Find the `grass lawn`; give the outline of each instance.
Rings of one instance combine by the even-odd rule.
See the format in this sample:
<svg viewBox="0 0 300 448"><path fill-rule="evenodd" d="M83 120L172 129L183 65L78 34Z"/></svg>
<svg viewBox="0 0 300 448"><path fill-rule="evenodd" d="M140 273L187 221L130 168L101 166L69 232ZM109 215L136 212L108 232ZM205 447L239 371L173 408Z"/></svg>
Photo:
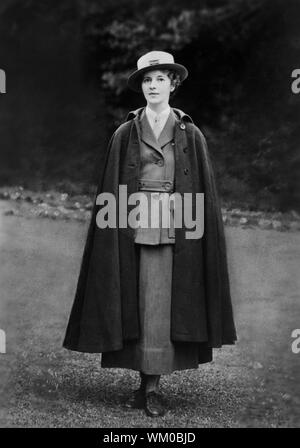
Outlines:
<svg viewBox="0 0 300 448"><path fill-rule="evenodd" d="M7 354L0 354L1 427L239 427L244 426L279 427L300 426L299 356L291 352L291 331L300 328L297 263L300 237L298 232L279 232L268 230L226 227L233 300L239 341L235 346L227 346L215 351L214 361L195 370L187 370L162 377L161 390L166 396L168 411L164 418L150 419L140 410L125 411L119 404L138 384L138 372L120 369L101 369L99 355L70 352L61 347L70 310L73 300L86 231L87 223L32 219L1 214L0 219L0 289L1 293L0 312L0 327L7 332Z"/></svg>

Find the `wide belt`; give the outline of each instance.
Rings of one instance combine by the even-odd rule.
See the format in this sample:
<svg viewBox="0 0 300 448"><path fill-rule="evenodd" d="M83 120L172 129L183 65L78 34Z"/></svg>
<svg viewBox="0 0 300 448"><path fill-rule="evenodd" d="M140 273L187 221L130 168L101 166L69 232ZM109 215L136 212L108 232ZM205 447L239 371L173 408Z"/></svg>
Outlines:
<svg viewBox="0 0 300 448"><path fill-rule="evenodd" d="M153 191L168 192L172 192L174 189L174 182L173 182L169 180L157 180L143 179L139 179L138 182L138 186L139 190L144 191Z"/></svg>

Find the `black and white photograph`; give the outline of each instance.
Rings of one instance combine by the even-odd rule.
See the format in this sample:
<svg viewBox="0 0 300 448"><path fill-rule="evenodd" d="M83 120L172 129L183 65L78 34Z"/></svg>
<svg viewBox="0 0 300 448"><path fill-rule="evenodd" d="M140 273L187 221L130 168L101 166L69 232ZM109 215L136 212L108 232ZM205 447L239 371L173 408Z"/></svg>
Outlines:
<svg viewBox="0 0 300 448"><path fill-rule="evenodd" d="M300 428L300 195L300 2L296 0L68 0L0 0L0 428L97 428L99 444L175 443L200 445L197 430L217 428Z"/></svg>

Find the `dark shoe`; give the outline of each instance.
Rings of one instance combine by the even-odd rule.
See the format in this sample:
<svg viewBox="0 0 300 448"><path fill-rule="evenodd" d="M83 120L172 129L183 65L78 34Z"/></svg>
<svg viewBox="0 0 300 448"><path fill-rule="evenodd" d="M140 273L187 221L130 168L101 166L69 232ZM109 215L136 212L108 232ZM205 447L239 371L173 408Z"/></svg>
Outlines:
<svg viewBox="0 0 300 448"><path fill-rule="evenodd" d="M124 407L127 409L140 409L144 408L145 400L145 396L141 390L142 389L137 389L139 390L134 391L124 404Z"/></svg>
<svg viewBox="0 0 300 448"><path fill-rule="evenodd" d="M157 417L162 416L164 415L166 411L164 407L163 400L162 396L158 393L154 391L145 394L145 403L144 408L147 415L151 417Z"/></svg>

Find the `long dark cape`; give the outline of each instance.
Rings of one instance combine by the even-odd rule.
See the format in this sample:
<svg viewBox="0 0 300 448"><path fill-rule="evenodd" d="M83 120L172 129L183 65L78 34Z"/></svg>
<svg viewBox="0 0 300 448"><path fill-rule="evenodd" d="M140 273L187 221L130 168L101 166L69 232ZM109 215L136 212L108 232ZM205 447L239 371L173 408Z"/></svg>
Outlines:
<svg viewBox="0 0 300 448"><path fill-rule="evenodd" d="M174 142L176 167L175 176L175 190L179 193L204 193L204 236L200 239L185 239L186 227L176 228L176 241L174 250L171 319L171 340L197 342L203 347L211 351L211 347L219 347L223 344L233 344L236 339L229 284L223 223L213 172L204 136L187 115L177 109L173 109L177 118L175 127ZM72 350L97 353L122 349L124 340L139 339L138 292L138 252L133 237L133 228L122 229L114 228L99 229L96 223L96 215L99 209L95 200L82 260L75 298L63 344L64 347ZM119 185L126 185L128 195L137 191L137 185L139 170L139 128L137 124L142 109L140 109L128 115L128 121L119 127L114 134L109 144L105 161L99 174L99 181L96 196L102 192L111 192L117 199Z"/></svg>

